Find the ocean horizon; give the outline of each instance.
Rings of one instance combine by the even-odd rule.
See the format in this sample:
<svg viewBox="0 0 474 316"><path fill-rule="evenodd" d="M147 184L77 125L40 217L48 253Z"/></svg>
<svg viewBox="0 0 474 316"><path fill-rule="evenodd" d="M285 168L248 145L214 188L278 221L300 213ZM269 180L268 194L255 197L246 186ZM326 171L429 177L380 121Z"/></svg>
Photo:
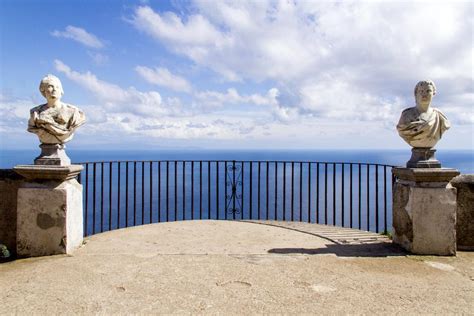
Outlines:
<svg viewBox="0 0 474 316"><path fill-rule="evenodd" d="M170 160L201 160L205 161L210 160L263 161L287 161L365 163L383 164L397 166L404 166L409 159L411 154L410 149L389 149L379 150L373 149L347 150L319 149L315 150L297 149L171 149L126 150L122 149L97 150L68 149L67 153L73 163L120 161L147 161ZM474 174L474 150L451 150L440 150L436 152L436 158L441 162L442 167L458 169L463 174ZM40 153L40 149L8 149L0 151L0 168L9 169L21 164L32 164L34 160Z"/></svg>

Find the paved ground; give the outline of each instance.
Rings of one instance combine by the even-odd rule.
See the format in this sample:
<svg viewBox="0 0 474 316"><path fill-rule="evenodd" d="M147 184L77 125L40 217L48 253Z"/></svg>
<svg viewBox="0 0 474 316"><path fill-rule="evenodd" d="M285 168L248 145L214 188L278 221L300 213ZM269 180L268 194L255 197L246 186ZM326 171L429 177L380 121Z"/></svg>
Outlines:
<svg viewBox="0 0 474 316"><path fill-rule="evenodd" d="M420 313L439 314L455 313L474 314L474 252L462 252L455 257L408 256L394 246L384 237L370 233L303 223L206 221L189 221L149 225L99 234L86 239L86 243L72 256L57 256L26 259L0 264L0 314L70 314L161 313L240 314L265 313L358 314L416 314Z"/></svg>

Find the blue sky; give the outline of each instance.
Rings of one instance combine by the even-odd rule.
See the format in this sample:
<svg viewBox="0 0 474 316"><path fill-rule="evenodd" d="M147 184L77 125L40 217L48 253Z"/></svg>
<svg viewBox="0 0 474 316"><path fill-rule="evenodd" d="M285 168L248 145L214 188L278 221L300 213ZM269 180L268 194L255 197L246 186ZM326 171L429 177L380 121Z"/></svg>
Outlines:
<svg viewBox="0 0 474 316"><path fill-rule="evenodd" d="M433 1L177 1L50 1L0 0L0 109L0 144L2 148L34 148L39 144L36 136L26 132L28 109L45 102L37 88L43 75L51 73L61 78L65 94L62 101L78 106L85 111L88 120L68 147L109 149L130 148L146 149L163 148L264 148L305 149L408 148L394 128L403 109L414 105L413 89L418 80L431 79L437 84L437 93L432 104L447 115L453 125L436 147L470 149L474 148L473 33L473 2Z"/></svg>

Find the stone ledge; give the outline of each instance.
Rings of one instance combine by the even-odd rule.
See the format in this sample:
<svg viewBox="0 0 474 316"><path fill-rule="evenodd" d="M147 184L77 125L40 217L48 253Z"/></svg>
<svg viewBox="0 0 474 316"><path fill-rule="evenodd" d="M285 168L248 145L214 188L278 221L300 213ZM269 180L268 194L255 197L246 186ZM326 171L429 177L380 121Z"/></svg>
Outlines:
<svg viewBox="0 0 474 316"><path fill-rule="evenodd" d="M79 173L83 170L83 166L81 165L58 166L36 165L17 165L12 169L17 173L24 177L28 180L49 180L64 181L76 178Z"/></svg>
<svg viewBox="0 0 474 316"><path fill-rule="evenodd" d="M424 182L428 182L447 183L460 174L458 170L450 168L405 168L397 167L393 169L393 174L398 178L402 180L409 181L417 183Z"/></svg>

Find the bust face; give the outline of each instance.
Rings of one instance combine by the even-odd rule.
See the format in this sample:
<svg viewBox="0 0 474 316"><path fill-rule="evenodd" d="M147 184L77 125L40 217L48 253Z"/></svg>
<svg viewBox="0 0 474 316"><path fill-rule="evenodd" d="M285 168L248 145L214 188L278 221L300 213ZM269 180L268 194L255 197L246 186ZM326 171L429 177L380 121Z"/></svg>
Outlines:
<svg viewBox="0 0 474 316"><path fill-rule="evenodd" d="M423 112L425 112L429 107L431 103L433 95L434 95L434 90L432 86L427 84L424 84L419 86L417 90L415 95L417 107Z"/></svg>
<svg viewBox="0 0 474 316"><path fill-rule="evenodd" d="M48 82L44 90L44 94L47 100L50 101L55 101L61 99L62 95L62 91L61 87L58 82L54 81L49 81L51 82Z"/></svg>

